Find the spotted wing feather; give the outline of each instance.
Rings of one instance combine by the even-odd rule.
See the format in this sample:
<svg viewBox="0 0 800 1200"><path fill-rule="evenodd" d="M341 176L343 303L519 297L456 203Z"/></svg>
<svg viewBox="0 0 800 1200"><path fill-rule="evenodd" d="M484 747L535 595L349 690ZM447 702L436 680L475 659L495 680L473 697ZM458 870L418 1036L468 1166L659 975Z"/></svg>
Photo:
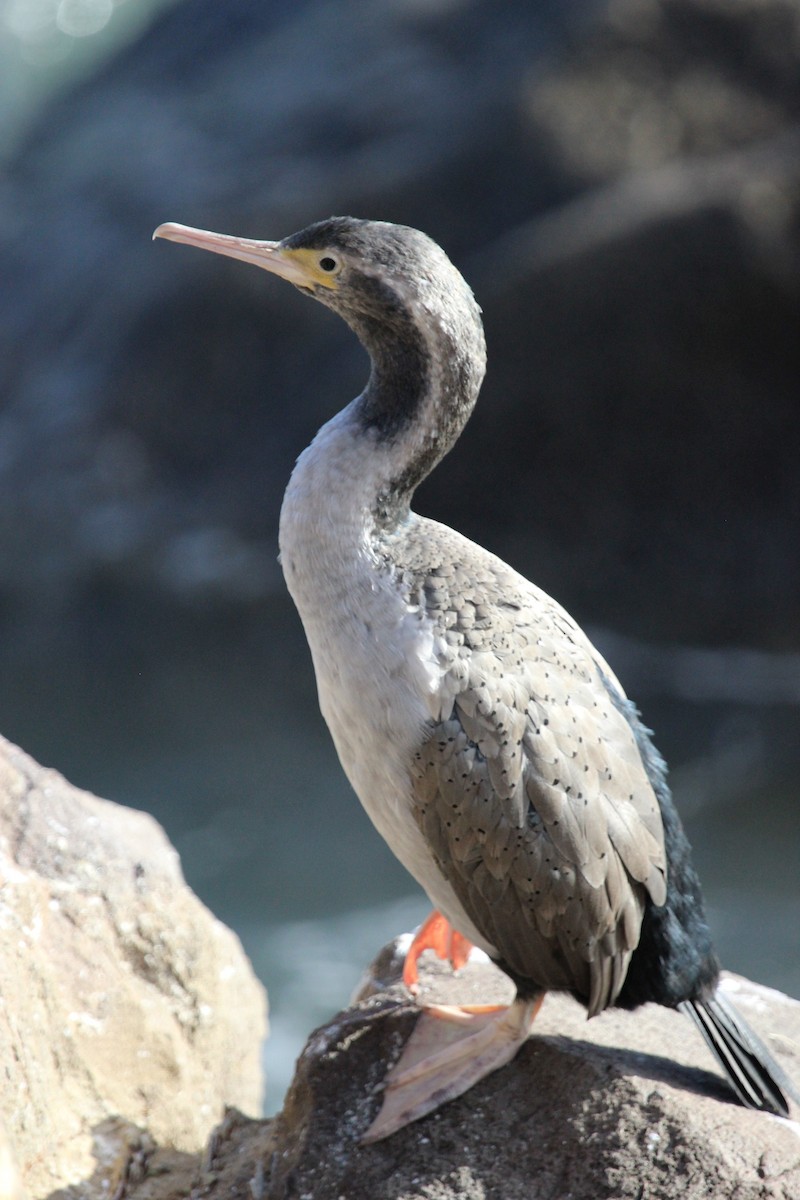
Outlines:
<svg viewBox="0 0 800 1200"><path fill-rule="evenodd" d="M543 988L571 990L586 1001L591 1015L612 1003L623 984L630 957L637 944L646 897L664 903L666 866L659 808L627 718L613 700L616 680L583 634L557 604L501 564L487 556L489 568L481 579L446 563L438 569L434 600L425 606L439 624L437 651L442 681L435 700L439 710L417 752L413 769L413 814L465 912L513 972Z"/></svg>

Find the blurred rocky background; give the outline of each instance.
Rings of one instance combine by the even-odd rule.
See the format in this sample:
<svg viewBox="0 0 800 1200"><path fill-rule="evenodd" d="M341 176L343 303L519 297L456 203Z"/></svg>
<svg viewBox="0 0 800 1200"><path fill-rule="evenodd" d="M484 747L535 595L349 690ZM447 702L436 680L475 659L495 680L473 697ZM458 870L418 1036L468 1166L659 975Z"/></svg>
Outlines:
<svg viewBox="0 0 800 1200"><path fill-rule="evenodd" d="M490 368L481 403L458 448L419 493L417 507L488 545L561 600L592 633L657 733L694 844L726 966L800 993L799 805L800 618L800 0L519 0L498 6L487 0L177 0L0 0L0 624L0 730L80 785L155 813L180 849L188 882L240 935L271 990L273 1104L305 1032L345 1002L360 963L426 909L351 797L318 714L308 654L276 566L278 505L294 460L320 423L362 387L367 361L338 319L255 269L149 240L162 220L274 238L336 211L416 224L442 243L473 285L485 312Z"/></svg>

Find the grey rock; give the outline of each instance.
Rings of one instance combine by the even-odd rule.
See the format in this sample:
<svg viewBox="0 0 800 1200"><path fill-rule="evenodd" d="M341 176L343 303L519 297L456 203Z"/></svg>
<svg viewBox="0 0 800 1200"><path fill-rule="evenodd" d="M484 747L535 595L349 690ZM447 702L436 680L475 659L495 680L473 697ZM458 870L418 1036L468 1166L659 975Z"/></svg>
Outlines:
<svg viewBox="0 0 800 1200"><path fill-rule="evenodd" d="M708 1196L741 1200L793 1200L800 1192L800 1125L738 1107L716 1070L702 1042L681 1014L651 1005L633 1013L609 1011L587 1024L584 1009L566 997L548 996L530 1040L512 1063L434 1114L379 1143L362 1147L359 1139L377 1111L383 1074L396 1058L415 1021L415 1010L395 981L401 958L391 946L380 955L357 1002L309 1037L282 1113L272 1121L258 1123L231 1112L201 1165L172 1164L168 1155L156 1152L150 1164L164 1171L131 1192L130 1200L177 1200L190 1194L218 1200L241 1196L253 1200L553 1200L707 1200ZM800 1067L800 1003L735 976L726 976L724 986L734 992L737 1004L795 1075ZM449 1002L500 1001L508 996L508 981L489 964L471 961L457 979L427 954L420 965L424 999Z"/></svg>
<svg viewBox="0 0 800 1200"><path fill-rule="evenodd" d="M791 1198L800 1188L800 1126L740 1108L713 1069L712 1059L679 1013L650 1005L633 1013L611 1010L587 1024L585 1010L567 997L550 995L534 1024L532 1037L512 1063L430 1117L375 1145L361 1147L358 1141L377 1110L384 1067L396 1059L414 1021L413 1007L389 991L371 996L313 1035L298 1063L297 1074L273 1133L271 1200L313 1195L314 1200L354 1200L381 1195L389 1200L487 1200L536 1200L570 1196L574 1200L732 1196ZM800 1066L800 1003L732 975L724 984L795 1074ZM497 1002L507 997L507 981L491 965L470 963L458 980L438 965L426 975L422 998L440 1002Z"/></svg>

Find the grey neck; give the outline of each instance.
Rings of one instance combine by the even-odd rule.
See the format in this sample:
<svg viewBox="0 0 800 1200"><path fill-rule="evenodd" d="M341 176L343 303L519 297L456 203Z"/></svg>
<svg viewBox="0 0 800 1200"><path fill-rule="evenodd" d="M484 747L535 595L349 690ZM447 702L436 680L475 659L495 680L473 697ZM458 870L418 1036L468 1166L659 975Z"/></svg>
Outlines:
<svg viewBox="0 0 800 1200"><path fill-rule="evenodd" d="M426 320L423 327L406 308L398 308L391 324L364 316L350 322L371 357L371 372L367 387L355 405L362 429L391 453L396 465L388 482L376 496L374 510L375 523L386 531L406 519L414 491L455 443L474 407L485 370L485 345L477 308L473 320L449 326L445 321Z"/></svg>

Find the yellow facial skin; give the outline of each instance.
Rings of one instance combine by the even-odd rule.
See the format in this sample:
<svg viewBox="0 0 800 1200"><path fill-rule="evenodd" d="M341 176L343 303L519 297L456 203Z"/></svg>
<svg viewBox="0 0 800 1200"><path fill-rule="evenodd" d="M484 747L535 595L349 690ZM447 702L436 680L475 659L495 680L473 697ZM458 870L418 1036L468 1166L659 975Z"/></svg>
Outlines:
<svg viewBox="0 0 800 1200"><path fill-rule="evenodd" d="M311 283L333 290L337 289L338 283L337 277L341 269L340 261L337 255L324 251L301 248L302 249L285 249L281 252L287 259L295 262L299 270L303 271ZM333 269L325 270L320 264L327 261L336 263Z"/></svg>

